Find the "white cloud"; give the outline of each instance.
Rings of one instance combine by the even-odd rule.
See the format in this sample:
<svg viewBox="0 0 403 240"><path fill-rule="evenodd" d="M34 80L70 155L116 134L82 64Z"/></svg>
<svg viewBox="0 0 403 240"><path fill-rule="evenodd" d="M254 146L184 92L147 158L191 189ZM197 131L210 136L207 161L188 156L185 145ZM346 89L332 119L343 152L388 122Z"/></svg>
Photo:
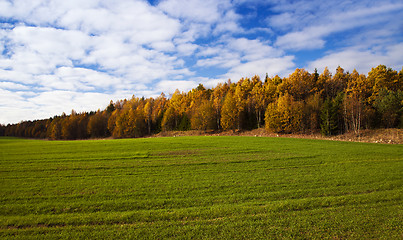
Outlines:
<svg viewBox="0 0 403 240"><path fill-rule="evenodd" d="M12 104L16 104L18 103L22 105L23 104L27 104L27 102L15 102L5 106L0 106L0 112L3 112L0 116L0 123L4 124L13 123L18 123L22 121L26 121L30 120L41 119L49 118L51 116L48 114L41 114L44 116L41 116L37 114L38 112L28 107L21 108L17 108L12 105ZM15 95L9 95L10 97Z"/></svg>
<svg viewBox="0 0 403 240"><path fill-rule="evenodd" d="M4 81L0 82L0 89L19 90L28 90L29 88L28 86L12 82L11 82Z"/></svg>
<svg viewBox="0 0 403 240"><path fill-rule="evenodd" d="M294 15L289 12L286 12L276 15L273 16L268 19L268 22L270 26L278 28L282 30L286 30L296 22L295 15Z"/></svg>
<svg viewBox="0 0 403 240"><path fill-rule="evenodd" d="M182 91L186 92L197 86L197 83L193 81L181 80L175 80L177 81L171 80L165 80L158 82L158 84L156 86L157 92L164 92L167 94L173 94L176 90L177 89L181 91L182 93Z"/></svg>
<svg viewBox="0 0 403 240"><path fill-rule="evenodd" d="M321 72L326 67L333 71L339 66L343 67L347 71L351 72L355 69L359 72L365 74L369 72L372 68L382 64L397 70L401 69L403 61L403 55L401 54L403 51L403 43L398 44L387 47L384 51L373 51L366 49L365 50L361 49L351 48L329 54L321 58L316 60L309 63L307 69L311 71L316 68Z"/></svg>
<svg viewBox="0 0 403 240"><path fill-rule="evenodd" d="M32 75L23 72L17 71L0 69L0 79L4 81L18 82L26 84L30 84L34 83L34 79L32 79ZM2 62L0 59L0 67Z"/></svg>
<svg viewBox="0 0 403 240"><path fill-rule="evenodd" d="M240 33L244 32L244 29L239 26L238 21L240 20L240 16L233 11L234 10L230 10L226 12L225 12L218 23L217 24L213 32L213 34L218 34L227 32L236 33Z"/></svg>
<svg viewBox="0 0 403 240"><path fill-rule="evenodd" d="M230 69L230 71L226 74L224 76L233 80L236 81L243 77L251 77L255 75L259 75L262 80L267 72L269 76L276 76L274 75L284 76L290 73L295 65L293 61L294 57L292 56L285 56L280 58L270 58L251 61L239 65Z"/></svg>
<svg viewBox="0 0 403 240"><path fill-rule="evenodd" d="M271 46L267 43L257 40L251 40L244 38L239 38L235 39L231 39L228 44L229 48L241 53L242 55L242 60L247 61L256 60L264 58L270 58L277 57L283 54L283 52L276 49Z"/></svg>
<svg viewBox="0 0 403 240"><path fill-rule="evenodd" d="M72 66L72 60L77 60L84 57L88 48L89 50L91 38L78 31L69 31L52 28L17 26L13 30L8 31L7 40L12 42L10 51L12 55L9 59L2 59L3 61L2 67L18 70L33 74L47 73L52 71L58 65ZM10 64L8 66L4 66L5 60Z"/></svg>
<svg viewBox="0 0 403 240"><path fill-rule="evenodd" d="M151 81L160 77L169 77L169 75L178 71L186 72L181 61L164 53L176 50L172 39L180 33L180 26L179 22L166 16L160 11L143 2L137 1L123 1L114 3L94 1L84 4L61 4L58 11L53 12L57 6L52 2L46 2L39 4L34 3L23 6L21 0L9 5L7 11L15 13L14 17L19 18L23 21L32 22L42 25L56 24L56 26L47 27L35 26L30 27L22 25L10 30L2 30L1 38L11 42L9 51L12 55L7 58L3 56L0 60L0 66L5 70L30 74L32 79L38 79L35 75L45 75L53 74L59 67L74 67L83 64L98 70L108 70L110 74L130 79L134 81ZM48 18L39 18L37 11L44 13ZM184 45L181 49L189 52L190 46ZM57 29L57 25L66 29ZM57 12L60 16L55 15Z"/></svg>
<svg viewBox="0 0 403 240"><path fill-rule="evenodd" d="M182 44L178 44L177 49L179 54L182 55L189 56L193 54L199 47L198 45L190 43L186 43Z"/></svg>
<svg viewBox="0 0 403 240"><path fill-rule="evenodd" d="M230 68L240 64L240 54L236 52L233 52L228 49L217 47L216 47L214 51L216 51L217 55L197 60L197 66L202 67L211 67L226 68Z"/></svg>
<svg viewBox="0 0 403 240"><path fill-rule="evenodd" d="M118 78L116 78L104 73L95 71L90 69L81 68L65 67L60 67L55 70L54 74L50 75L42 75L38 77L41 81L42 85L53 89L64 90L69 90L92 91L98 88L106 89L111 88L115 85L119 85L122 81Z"/></svg>
<svg viewBox="0 0 403 240"><path fill-rule="evenodd" d="M34 104L33 104L25 99L24 95L34 95L28 92L7 90L2 87L0 89L0 123L14 123L19 122L23 120L33 120L31 119L36 116L32 115L33 111Z"/></svg>
<svg viewBox="0 0 403 240"><path fill-rule="evenodd" d="M320 27L310 27L298 32L292 32L285 35L277 38L276 45L282 48L287 49L294 49L298 50L303 49L311 49L324 48L325 42L321 37L328 35L331 31L329 26L322 26Z"/></svg>
<svg viewBox="0 0 403 240"><path fill-rule="evenodd" d="M94 93L78 93L70 91L61 91L58 90L54 91L43 92L36 97L29 99L30 102L36 104L37 108L52 115L59 115L63 112L70 113L72 109L76 110L77 112L95 110L101 108L107 104L108 98L106 94ZM93 98L88 98L88 95L93 95Z"/></svg>
<svg viewBox="0 0 403 240"><path fill-rule="evenodd" d="M334 7L330 1L316 1L312 0L304 1L290 1L286 0L284 1L273 1L275 2L271 8L271 12L272 11L279 14L269 15L266 20L266 21L270 27L283 31L299 31L307 26L311 26L318 22L322 18L328 14ZM341 3L338 3L338 12L342 12Z"/></svg>
<svg viewBox="0 0 403 240"><path fill-rule="evenodd" d="M194 39L202 36L206 37L210 34L218 35L226 32L235 33L243 32L244 30L239 26L238 21L240 20L240 16L234 11L234 3L228 0L190 0L186 1L176 0L165 0L158 3L158 8L165 12L170 16L180 19L184 23L183 28L187 35L187 39Z"/></svg>
<svg viewBox="0 0 403 240"><path fill-rule="evenodd" d="M161 92L173 93L177 87L182 91L190 90L200 83L212 88L219 82L230 78L235 81L242 77L265 74L285 76L293 71L295 59L288 51L326 48L330 37L337 36L338 49L327 51L325 56L309 63L309 67L320 67L315 65L327 65L331 68L339 64L346 68L366 69L380 63L399 68L403 61L401 57L402 47L395 36L401 32L400 22L396 18L397 13L403 9L403 4L398 1L386 0L381 3L374 1L364 1L356 3L347 0L338 2L336 8L331 1L247 0L162 0L153 6L144 0L34 0L28 1L22 0L0 1L0 100L4 100L0 105L2 112L0 122L5 123L38 118L44 118L74 109L78 111L89 111L104 107L109 101L136 96L158 96ZM278 14L266 18L261 14L265 12ZM345 32L349 33L349 37L339 37ZM13 103L6 99L16 99ZM245 7L241 12L239 7Z"/></svg>
<svg viewBox="0 0 403 240"><path fill-rule="evenodd" d="M24 120L45 119L56 115L60 115L64 112L68 114L70 113L72 109L78 112L94 111L98 109L105 109L110 100L116 100L124 98L130 98L133 93L123 92L118 92L110 94L91 92L82 93L71 91L55 90L38 93L8 91L0 88L0 110L2 113L0 116L0 123L15 123Z"/></svg>
<svg viewBox="0 0 403 240"><path fill-rule="evenodd" d="M384 27L388 28L388 25L394 25L395 21L394 15L388 13L403 9L403 4L399 3L392 3L390 4L381 4L383 5L369 7L363 6L357 9L349 10L344 12L338 11L332 12L325 16L321 16L316 18L312 25L310 24L301 30L290 32L277 38L276 45L284 49L300 50L303 49L319 49L324 47L326 42L325 38L332 34L360 27L371 27L373 24L386 23ZM269 19L269 22L281 28L283 28L292 23L299 24L302 22L308 22L298 17L295 18L288 13L284 13ZM283 17L285 21L281 21Z"/></svg>
<svg viewBox="0 0 403 240"><path fill-rule="evenodd" d="M166 0L160 2L158 6L161 9L168 13L168 14L177 18L181 18L190 21L208 23L212 23L216 22L220 19L221 15L221 11L225 10L231 7L229 1L225 0L190 0L186 1L176 0Z"/></svg>
<svg viewBox="0 0 403 240"><path fill-rule="evenodd" d="M17 23L7 25L2 23L0 31L0 89L8 92L6 96L16 94L11 91L31 89L37 92L37 96L17 95L23 98L12 107L21 111L29 104L34 104L29 114L34 118L42 117L41 112L48 116L71 110L91 110L102 104L108 103L112 96L118 99L136 94L154 94L156 90L146 86L158 79L182 79L195 73L184 67L184 61L173 54L190 55L199 47L192 43L198 35L197 24L187 29L188 33L182 35L182 26L179 20L171 17L144 1L134 0L130 1L92 0L81 1L75 0L66 1L62 0L44 1L39 0L27 1L18 0L10 2L0 1L0 16L5 19L10 18ZM12 115L0 121L6 122L16 121Z"/></svg>
<svg viewBox="0 0 403 240"><path fill-rule="evenodd" d="M228 72L220 76L221 79L226 79L230 78L235 81L236 81L243 77L250 77L257 74L264 78L266 72L271 75L282 75L287 74L290 69L295 65L293 62L294 58L291 56L286 56L283 51L273 48L269 43L258 40L251 40L244 38L224 38L221 43L214 47L209 46L203 49L199 53L199 59L196 64L201 67L209 67L228 68Z"/></svg>
<svg viewBox="0 0 403 240"><path fill-rule="evenodd" d="M0 107L15 106L19 106L19 103L23 102L24 100L23 96L21 91L12 91L1 88L0 89ZM6 117L7 115L2 113L1 116Z"/></svg>
<svg viewBox="0 0 403 240"><path fill-rule="evenodd" d="M218 83L227 81L229 79L221 78L215 78L199 77L195 77L197 78L192 78L192 81L195 83L197 83L197 85L194 85L193 88L197 87L198 84L204 84L202 85L206 88L211 88L209 89L216 87Z"/></svg>

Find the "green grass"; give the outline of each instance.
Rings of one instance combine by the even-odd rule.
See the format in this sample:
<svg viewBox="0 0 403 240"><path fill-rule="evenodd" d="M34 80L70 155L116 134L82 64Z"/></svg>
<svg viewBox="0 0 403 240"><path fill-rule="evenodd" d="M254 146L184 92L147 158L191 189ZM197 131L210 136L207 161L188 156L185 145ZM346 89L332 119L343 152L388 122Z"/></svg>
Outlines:
<svg viewBox="0 0 403 240"><path fill-rule="evenodd" d="M403 146L279 138L237 137L179 137L175 138L162 138L80 141L47 141L0 138L0 239L25 239L52 238L75 239L80 238L103 239L129 238L156 239L361 239L401 239L403 235Z"/></svg>

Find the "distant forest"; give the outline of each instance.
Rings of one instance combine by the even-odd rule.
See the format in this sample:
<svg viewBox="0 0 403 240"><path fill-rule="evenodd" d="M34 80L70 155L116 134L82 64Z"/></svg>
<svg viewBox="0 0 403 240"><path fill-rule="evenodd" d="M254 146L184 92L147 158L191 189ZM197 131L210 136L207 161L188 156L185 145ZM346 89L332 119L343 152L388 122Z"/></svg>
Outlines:
<svg viewBox="0 0 403 240"><path fill-rule="evenodd" d="M320 74L315 70L314 74L302 69L297 69L287 77L281 78L277 76L271 78L267 76L262 80L257 76L241 79L235 83L229 81L207 90L202 84L186 93L177 90L169 99L163 93L157 98L134 97L110 103L106 109L93 112L78 113L73 110L70 115L64 114L43 120L25 121L16 124L0 125L0 136L11 136L31 138L65 139L79 139L112 137L117 138L141 137L158 133L162 131L181 130L207 130L211 131L248 130L264 127L267 131L279 133L311 133L320 132L324 135L335 135L350 131L358 133L362 129L387 128L403 128L403 67L399 72L380 64L371 70L367 76L354 70L351 74L339 66L333 76L327 68Z"/></svg>

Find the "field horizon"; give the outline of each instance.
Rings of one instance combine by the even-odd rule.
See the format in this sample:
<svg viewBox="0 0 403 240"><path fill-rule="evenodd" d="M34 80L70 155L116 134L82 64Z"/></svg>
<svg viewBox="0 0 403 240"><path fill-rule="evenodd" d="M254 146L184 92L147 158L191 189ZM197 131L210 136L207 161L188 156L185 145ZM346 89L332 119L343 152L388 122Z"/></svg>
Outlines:
<svg viewBox="0 0 403 240"><path fill-rule="evenodd" d="M345 239L400 239L403 235L401 224L403 220L402 195L403 145L395 145L304 139L236 136L185 136L179 137L62 141L47 141L0 137L1 161L1 180L0 237L10 239L59 238L64 239L90 238L105 239L115 238L176 239L307 239L322 239L326 238Z"/></svg>

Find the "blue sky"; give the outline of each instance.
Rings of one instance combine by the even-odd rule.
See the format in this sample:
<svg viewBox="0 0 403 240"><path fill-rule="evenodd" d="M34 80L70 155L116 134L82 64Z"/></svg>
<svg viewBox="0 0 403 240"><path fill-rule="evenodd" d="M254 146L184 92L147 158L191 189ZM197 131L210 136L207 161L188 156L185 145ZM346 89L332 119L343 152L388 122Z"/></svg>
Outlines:
<svg viewBox="0 0 403 240"><path fill-rule="evenodd" d="M0 0L0 123L4 124L51 117L74 109L79 112L104 109L111 100L130 98L133 94L137 96L154 97L163 92L168 95L176 90L187 91L202 83L208 88L227 80L237 81L242 77L251 77L256 74L262 77L267 73L271 76L288 76L297 68L304 68L311 72L316 68L321 72L326 66L333 72L339 65L347 71L355 69L365 74L373 67L382 64L399 71L403 64L403 4L402 0L366 1L329 1L315 0L299 1L277 0L155 0L151 1L129 0Z"/></svg>

